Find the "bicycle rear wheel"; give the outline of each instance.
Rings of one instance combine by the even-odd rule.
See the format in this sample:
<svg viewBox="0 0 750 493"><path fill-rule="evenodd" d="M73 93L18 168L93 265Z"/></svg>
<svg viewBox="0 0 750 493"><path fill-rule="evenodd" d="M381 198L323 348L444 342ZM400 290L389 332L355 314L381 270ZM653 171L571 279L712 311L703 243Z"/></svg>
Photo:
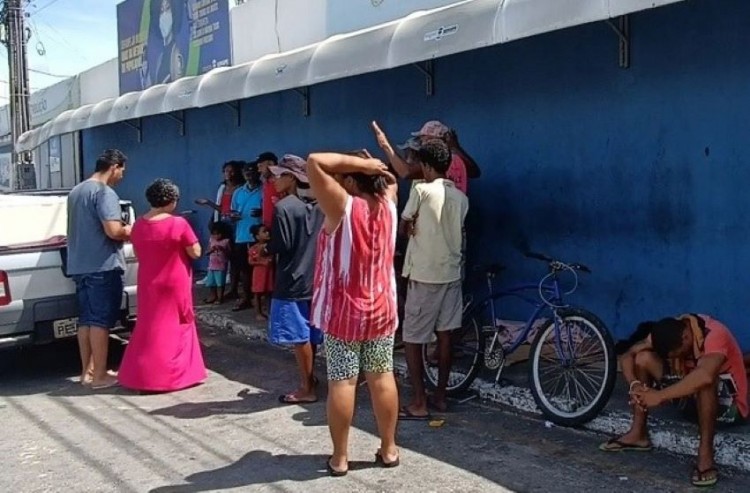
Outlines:
<svg viewBox="0 0 750 493"><path fill-rule="evenodd" d="M616 373L616 361L613 342L604 324L592 313L579 309L567 309L558 311L559 332L555 328L554 319L550 319L539 331L532 344L531 353L530 386L536 403L548 420L562 426L578 426L595 418L609 400L615 383Z"/></svg>
<svg viewBox="0 0 750 493"><path fill-rule="evenodd" d="M478 311L474 310L464 317L462 327L453 331L451 335L452 357L451 369L446 390L449 395L459 395L468 390L483 365L484 339L482 335L482 326L476 315ZM422 353L425 381L428 388L436 389L438 385L437 344L436 337L431 344L424 344Z"/></svg>

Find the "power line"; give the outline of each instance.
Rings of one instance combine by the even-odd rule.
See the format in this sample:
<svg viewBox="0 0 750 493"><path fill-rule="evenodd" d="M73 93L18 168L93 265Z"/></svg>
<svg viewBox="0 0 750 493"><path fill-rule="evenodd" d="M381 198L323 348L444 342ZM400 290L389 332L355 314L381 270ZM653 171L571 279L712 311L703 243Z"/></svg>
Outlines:
<svg viewBox="0 0 750 493"><path fill-rule="evenodd" d="M10 85L10 82L6 80L0 80L0 84L6 85ZM30 88L35 91L37 90L44 89L43 87L33 86L30 87Z"/></svg>
<svg viewBox="0 0 750 493"><path fill-rule="evenodd" d="M69 78L73 76L69 75L64 75L56 74L41 70L29 68L28 70L31 72L51 77L60 78Z"/></svg>
<svg viewBox="0 0 750 493"><path fill-rule="evenodd" d="M77 57L82 60L88 62L89 60L83 53L83 51L81 50L66 39L66 35L61 32L57 29L51 24L47 22L40 18L40 22L44 24L48 28L58 34L57 36L53 36L52 33L46 33L45 35L52 39L62 43L68 46ZM37 33L37 34L41 39L41 34Z"/></svg>
<svg viewBox="0 0 750 493"><path fill-rule="evenodd" d="M35 15L39 13L54 4L58 2L60 0L51 0L51 1L41 7L40 7L33 12L28 15L32 16Z"/></svg>
<svg viewBox="0 0 750 493"><path fill-rule="evenodd" d="M37 43L35 47L37 52L39 56L46 56L46 47L45 47L38 30L36 24L34 20L30 18L30 24L33 31L37 39Z"/></svg>

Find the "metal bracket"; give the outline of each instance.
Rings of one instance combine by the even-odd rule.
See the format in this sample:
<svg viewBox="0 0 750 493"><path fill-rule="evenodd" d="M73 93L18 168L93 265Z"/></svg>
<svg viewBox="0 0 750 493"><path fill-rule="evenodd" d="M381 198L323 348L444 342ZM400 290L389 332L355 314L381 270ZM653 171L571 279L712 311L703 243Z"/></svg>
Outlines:
<svg viewBox="0 0 750 493"><path fill-rule="evenodd" d="M414 66L421 72L425 75L426 81L426 95L429 97L434 95L434 64L433 60L428 60L421 63L415 63Z"/></svg>
<svg viewBox="0 0 750 493"><path fill-rule="evenodd" d="M137 139L140 144L143 140L143 132L142 119L138 117L138 119L131 121L126 120L121 122L124 124L137 131Z"/></svg>
<svg viewBox="0 0 750 493"><path fill-rule="evenodd" d="M232 101L223 103L235 114L237 127L241 127L241 105L240 101Z"/></svg>
<svg viewBox="0 0 750 493"><path fill-rule="evenodd" d="M293 90L303 97L303 116L308 117L310 114L310 90L308 86L300 88L296 88Z"/></svg>
<svg viewBox="0 0 750 493"><path fill-rule="evenodd" d="M179 130L180 136L185 136L185 111L181 109L178 114L170 113L165 113L164 116L168 117L179 124Z"/></svg>
<svg viewBox="0 0 750 493"><path fill-rule="evenodd" d="M618 18L616 24L612 19L608 19L606 22L613 30L619 39L619 64L620 68L630 68L630 30L629 15L623 15Z"/></svg>

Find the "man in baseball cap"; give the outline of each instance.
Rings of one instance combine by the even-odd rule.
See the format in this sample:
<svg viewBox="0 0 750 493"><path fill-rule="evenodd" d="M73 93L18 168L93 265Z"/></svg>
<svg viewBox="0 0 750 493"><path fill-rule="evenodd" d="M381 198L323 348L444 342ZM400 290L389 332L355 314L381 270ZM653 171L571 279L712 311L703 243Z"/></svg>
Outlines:
<svg viewBox="0 0 750 493"><path fill-rule="evenodd" d="M276 256L276 267L275 284L271 302L269 326L269 339L271 343L293 348L301 377L298 389L280 396L279 401L286 404L301 404L317 402L316 380L313 374L316 348L323 340L322 332L310 326L309 321L312 296L316 239L325 218L316 203L300 198L300 188L309 188L305 159L295 155L286 154L276 164L268 167L277 193L284 197L275 204L270 239L267 248L267 254Z"/></svg>
<svg viewBox="0 0 750 493"><path fill-rule="evenodd" d="M445 139L446 136L451 132L450 128L445 125L441 122L437 120L433 120L425 123L420 130L416 132L412 132L411 135L415 137L421 137Z"/></svg>
<svg viewBox="0 0 750 493"><path fill-rule="evenodd" d="M475 161L459 145L456 132L438 120L427 121L418 131L411 133L412 137L405 143L398 147L407 152L407 158L410 151L418 151L420 146L429 139L441 139L449 146L451 153L451 163L446 177L455 183L457 188L467 194L468 178L478 178L481 172ZM389 161L399 176L408 179L419 179L423 178L421 167L407 159L403 159L396 153L385 134L379 127L375 121L372 126L378 144L386 154Z"/></svg>

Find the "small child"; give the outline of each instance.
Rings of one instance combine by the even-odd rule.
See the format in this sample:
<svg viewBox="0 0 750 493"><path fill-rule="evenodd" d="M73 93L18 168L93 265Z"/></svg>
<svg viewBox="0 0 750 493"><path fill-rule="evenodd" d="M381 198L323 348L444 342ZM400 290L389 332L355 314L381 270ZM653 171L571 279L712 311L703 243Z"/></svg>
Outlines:
<svg viewBox="0 0 750 493"><path fill-rule="evenodd" d="M257 319L268 319L264 304L268 301L273 290L274 280L274 273L273 258L265 254L265 248L270 238L269 230L262 224L251 226L251 233L257 242L248 250L248 259L251 266L253 266L251 287L255 298L255 305L258 313Z"/></svg>
<svg viewBox="0 0 750 493"><path fill-rule="evenodd" d="M205 286L210 288L210 296L204 300L205 303L212 304L219 304L223 303L226 283L226 272L231 250L230 242L226 226L222 223L217 222L211 226L211 237L210 237L208 253L209 258L208 273L205 280Z"/></svg>

